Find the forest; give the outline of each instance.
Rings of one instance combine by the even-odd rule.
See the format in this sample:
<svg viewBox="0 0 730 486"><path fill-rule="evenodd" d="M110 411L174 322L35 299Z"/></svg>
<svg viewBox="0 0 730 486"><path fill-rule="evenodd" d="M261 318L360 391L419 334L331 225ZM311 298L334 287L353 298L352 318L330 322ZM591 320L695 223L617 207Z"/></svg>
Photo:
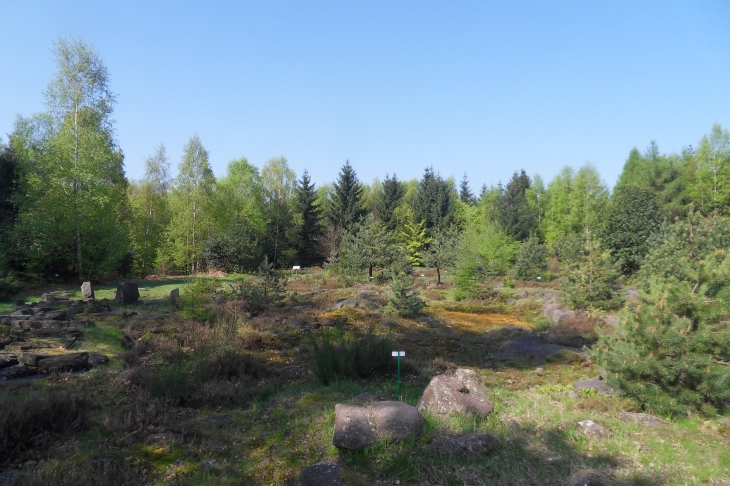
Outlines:
<svg viewBox="0 0 730 486"><path fill-rule="evenodd" d="M426 166L420 178L407 180L390 173L369 183L357 179L358 161L345 161L331 173L332 181L315 183L306 171L297 175L285 157L272 157L260 168L243 157L229 161L225 176L215 177L204 141L192 134L179 161L170 161L164 144L150 148L143 177L137 181L126 176L123 149L116 140L113 113L116 100L105 64L94 49L79 39L59 38L54 48L58 70L44 92L46 111L17 118L13 131L0 141L0 302L45 285L75 285L88 281L100 286L121 280L188 278L188 302L207 292L201 278L245 274L262 279L265 297L241 283L238 296L273 308L284 299L267 294L267 282L279 293L279 279L299 266L304 275L311 271L339 289L371 285L386 289L385 318L413 319L445 299L461 310L496 305L506 313L504 292L517 295L516 289L555 289L562 305L589 324L613 314L620 316L612 327L592 326L589 357L608 374L608 382L641 411L670 417L718 417L730 411L730 253L730 131L717 122L702 138L677 153L663 153L653 140L643 149L627 147L627 157L616 185L610 188L593 165L565 166L551 181L517 168L507 182L476 188L468 180L487 174L442 175L443 167ZM188 309L185 318L211 323L217 314ZM554 330L544 317L513 311L534 318L535 330ZM326 337L312 345L316 357L322 352ZM224 330L212 324L210 342ZM628 303L627 290L634 292L639 304ZM290 293L288 304L299 304Z"/></svg>

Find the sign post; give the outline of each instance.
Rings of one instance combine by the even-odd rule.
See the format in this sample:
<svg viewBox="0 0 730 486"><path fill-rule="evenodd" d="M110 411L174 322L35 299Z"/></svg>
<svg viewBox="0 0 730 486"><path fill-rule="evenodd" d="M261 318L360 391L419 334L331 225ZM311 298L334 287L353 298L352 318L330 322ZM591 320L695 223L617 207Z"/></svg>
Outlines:
<svg viewBox="0 0 730 486"><path fill-rule="evenodd" d="M392 356L397 356L398 376L397 374L398 380L398 397L400 398L401 393L401 389L400 368L400 358L401 356L405 356L405 351L392 351Z"/></svg>

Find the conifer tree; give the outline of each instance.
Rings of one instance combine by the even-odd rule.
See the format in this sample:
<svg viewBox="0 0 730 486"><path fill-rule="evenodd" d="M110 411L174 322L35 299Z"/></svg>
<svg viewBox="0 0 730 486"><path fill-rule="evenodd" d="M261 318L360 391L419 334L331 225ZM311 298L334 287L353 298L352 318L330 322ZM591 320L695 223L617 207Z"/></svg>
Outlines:
<svg viewBox="0 0 730 486"><path fill-rule="evenodd" d="M498 219L507 234L520 241L526 240L536 230L536 214L528 202L526 195L526 191L531 187L531 181L523 169L519 174L515 172L512 178L506 187L498 201L497 208L497 213Z"/></svg>
<svg viewBox="0 0 730 486"><path fill-rule="evenodd" d="M475 198L473 194L470 189L466 173L464 173L460 186L459 198L464 204L471 205L475 203Z"/></svg>
<svg viewBox="0 0 730 486"><path fill-rule="evenodd" d="M402 182L398 180L395 174L390 178L386 173L386 177L383 182L375 204L375 213L378 219L383 223L387 230L394 231L397 223L394 217L394 213L396 209L401 203L405 194L405 188Z"/></svg>
<svg viewBox="0 0 730 486"><path fill-rule="evenodd" d="M419 182L415 201L413 209L417 221L423 221L426 229L429 235L437 228L445 229L453 223L454 219L455 206L454 203L455 191L451 184L433 171L433 167L425 168L424 176Z"/></svg>
<svg viewBox="0 0 730 486"><path fill-rule="evenodd" d="M347 160L345 164L340 171L337 182L333 184L333 191L331 195L330 213L328 216L332 225L343 230L348 230L363 217L364 213L363 204L363 188L358 179L355 171Z"/></svg>
<svg viewBox="0 0 730 486"><path fill-rule="evenodd" d="M445 267L453 267L456 262L458 248L459 236L455 227L451 227L446 230L437 230L429 247L424 253L423 260L425 266L437 269L437 285L441 285L441 269Z"/></svg>
<svg viewBox="0 0 730 486"><path fill-rule="evenodd" d="M298 245L298 260L301 265L310 266L321 262L320 252L318 246L318 242L323 232L323 228L321 222L321 212L319 207L316 203L317 197L315 186L312 182L307 170L305 169L296 191L297 209L301 217L301 225L299 230Z"/></svg>
<svg viewBox="0 0 730 486"><path fill-rule="evenodd" d="M573 308L587 308L591 307L608 309L617 307L620 303L619 285L620 281L620 273L617 266L611 264L610 253L601 249L599 240L593 238L587 242L577 260L567 262L564 266L564 276L560 283L566 302Z"/></svg>
<svg viewBox="0 0 730 486"><path fill-rule="evenodd" d="M690 213L688 218L671 226L665 225L656 237L644 264L637 276L642 303L633 311L625 311L613 335L602 335L594 347L593 358L608 370L608 382L639 402L642 408L666 414L684 415L689 411L699 411L709 415L726 412L730 407L730 329L726 321L730 308L730 227L726 220L718 218L701 219L697 213Z"/></svg>

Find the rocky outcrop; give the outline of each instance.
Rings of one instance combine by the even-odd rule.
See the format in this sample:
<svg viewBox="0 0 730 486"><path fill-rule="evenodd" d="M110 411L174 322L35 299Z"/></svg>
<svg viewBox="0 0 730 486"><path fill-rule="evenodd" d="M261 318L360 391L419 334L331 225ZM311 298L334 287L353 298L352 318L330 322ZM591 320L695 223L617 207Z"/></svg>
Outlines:
<svg viewBox="0 0 730 486"><path fill-rule="evenodd" d="M489 391L475 372L467 369L457 369L453 375L439 375L433 378L425 390L418 404L418 410L439 414L464 413L472 413L484 417L493 412L495 406L487 397Z"/></svg>
<svg viewBox="0 0 730 486"><path fill-rule="evenodd" d="M632 422L641 424L641 425L649 427L667 425L667 422L657 417L647 414L643 413L621 412L619 415L619 420L628 423Z"/></svg>
<svg viewBox="0 0 730 486"><path fill-rule="evenodd" d="M587 380L577 381L573 383L573 388L577 390L585 389L589 390L591 389L601 393L607 394L611 394L614 390L608 386L602 376L597 376Z"/></svg>
<svg viewBox="0 0 730 486"><path fill-rule="evenodd" d="M138 286L135 282L125 281L119 283L115 295L115 303L122 305L129 305L134 303L138 300L140 296Z"/></svg>
<svg viewBox="0 0 730 486"><path fill-rule="evenodd" d="M374 302L368 299L365 298L361 299L345 299L339 300L332 305L329 309L336 310L346 308L369 309L377 309L378 305Z"/></svg>
<svg viewBox="0 0 730 486"><path fill-rule="evenodd" d="M88 353L84 352L77 353L71 353L43 358L38 360L37 364L38 368L50 373L55 373L84 370L88 368Z"/></svg>
<svg viewBox="0 0 730 486"><path fill-rule="evenodd" d="M339 448L357 450L385 439L396 440L418 439L422 436L425 422L421 414L416 408L402 402L392 401L370 401L361 405L353 404L336 404L335 409L335 425L333 437L333 444Z"/></svg>
<svg viewBox="0 0 730 486"><path fill-rule="evenodd" d="M612 433L607 429L591 420L583 420L578 423L580 431L585 435L599 438L608 437L612 436Z"/></svg>

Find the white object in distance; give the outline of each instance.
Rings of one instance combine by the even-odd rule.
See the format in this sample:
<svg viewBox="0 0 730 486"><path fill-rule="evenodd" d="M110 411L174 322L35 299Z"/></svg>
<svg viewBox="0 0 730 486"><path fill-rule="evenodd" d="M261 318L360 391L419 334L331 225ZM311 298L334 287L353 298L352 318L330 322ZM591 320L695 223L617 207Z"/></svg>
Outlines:
<svg viewBox="0 0 730 486"><path fill-rule="evenodd" d="M405 351L392 351L392 356L405 356Z"/></svg>

